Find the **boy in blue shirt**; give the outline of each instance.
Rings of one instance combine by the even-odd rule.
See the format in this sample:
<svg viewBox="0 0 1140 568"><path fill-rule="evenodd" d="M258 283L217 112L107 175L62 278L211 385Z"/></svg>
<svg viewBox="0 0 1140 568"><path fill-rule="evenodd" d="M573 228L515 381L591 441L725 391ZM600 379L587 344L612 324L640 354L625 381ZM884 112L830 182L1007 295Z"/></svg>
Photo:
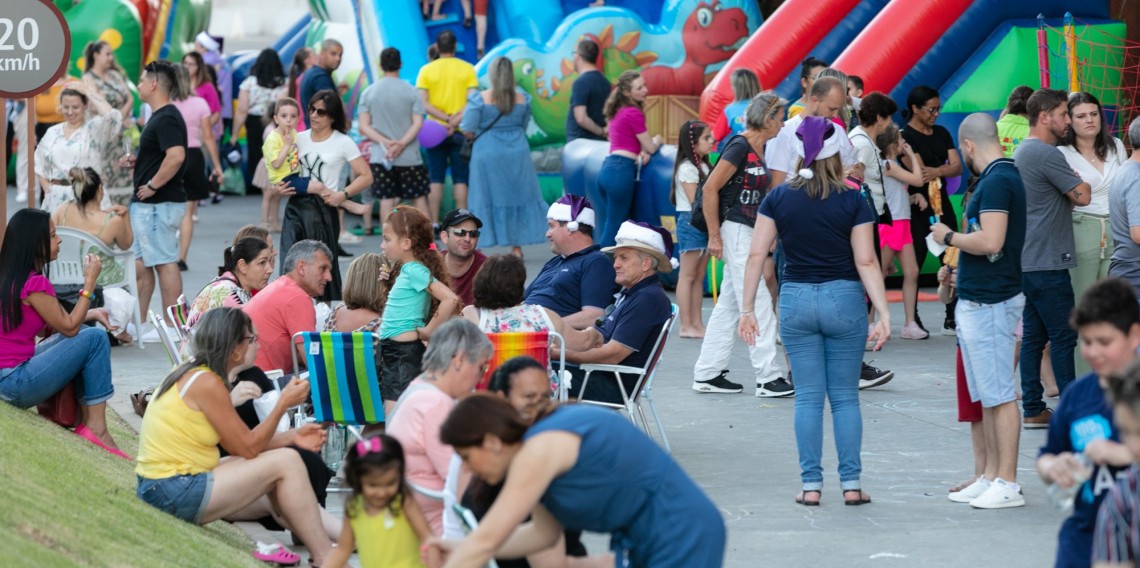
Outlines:
<svg viewBox="0 0 1140 568"><path fill-rule="evenodd" d="M1081 354L1094 371L1073 383L1064 392L1057 408L1050 420L1046 442L1040 451L1036 466L1042 481L1068 489L1073 486L1078 476L1085 479L1075 496L1072 514L1063 522L1059 533L1055 567L1090 567L1093 534L1098 509L1105 495L1115 484L1116 476L1133 463L1132 453L1120 442L1119 433L1113 422L1113 410L1106 400L1107 376L1122 374L1137 358L1137 350L1140 346L1140 307L1130 285L1121 279L1109 278L1098 282L1086 291L1073 311L1069 324L1078 330ZM1082 453L1092 465L1091 472L1077 459L1076 453Z"/></svg>

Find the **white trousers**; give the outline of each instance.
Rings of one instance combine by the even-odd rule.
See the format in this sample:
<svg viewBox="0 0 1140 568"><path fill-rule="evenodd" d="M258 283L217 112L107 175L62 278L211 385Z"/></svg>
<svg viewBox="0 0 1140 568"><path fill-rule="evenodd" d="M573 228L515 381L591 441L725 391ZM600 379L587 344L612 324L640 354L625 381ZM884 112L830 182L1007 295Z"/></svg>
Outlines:
<svg viewBox="0 0 1140 568"><path fill-rule="evenodd" d="M752 228L739 223L728 221L721 225L720 230L723 246L724 272L719 297L708 322L699 357L694 368L695 381L709 381L728 368L732 350L738 338L737 329L743 303L745 266L753 232ZM775 339L777 327L771 298L768 290L762 279L757 289L754 306L758 329L755 345L749 347L749 353L758 385L780 378L780 370L775 363L777 352Z"/></svg>

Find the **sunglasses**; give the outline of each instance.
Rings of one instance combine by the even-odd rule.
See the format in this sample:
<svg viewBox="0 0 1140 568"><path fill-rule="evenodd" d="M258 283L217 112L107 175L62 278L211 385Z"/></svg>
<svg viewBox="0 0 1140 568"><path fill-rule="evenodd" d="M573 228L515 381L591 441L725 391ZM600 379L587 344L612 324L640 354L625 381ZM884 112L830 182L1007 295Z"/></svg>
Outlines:
<svg viewBox="0 0 1140 568"><path fill-rule="evenodd" d="M923 107L924 110L930 114L940 114L942 107L940 106L933 106L931 107Z"/></svg>
<svg viewBox="0 0 1140 568"><path fill-rule="evenodd" d="M325 117L329 116L329 112L327 109L310 106L309 111L310 114L315 114L321 117Z"/></svg>
<svg viewBox="0 0 1140 568"><path fill-rule="evenodd" d="M450 229L448 228L448 232L457 237L461 238L469 236L472 238L478 238L481 233L479 230Z"/></svg>

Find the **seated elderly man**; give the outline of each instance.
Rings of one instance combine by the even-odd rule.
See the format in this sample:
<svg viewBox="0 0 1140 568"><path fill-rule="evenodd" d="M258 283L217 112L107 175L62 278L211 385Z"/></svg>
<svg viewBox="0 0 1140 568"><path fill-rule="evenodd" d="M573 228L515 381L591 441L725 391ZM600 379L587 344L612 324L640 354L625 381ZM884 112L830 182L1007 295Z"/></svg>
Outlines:
<svg viewBox="0 0 1140 568"><path fill-rule="evenodd" d="M672 255L673 242L670 233L664 229L633 221L626 221L620 227L616 237L616 246L605 248L604 252L613 254L613 267L616 274L615 282L622 287L613 305L606 309L604 322L586 331L595 335L590 347L583 351L566 350L566 361L574 363L617 364L640 368L647 363L662 327L671 315L671 304L656 276L658 272L667 273L674 269ZM573 379L569 395L581 399L615 403L622 403L622 396L612 378L599 374L592 375L585 392L580 392L585 372L572 367ZM627 395L631 395L637 376L622 374L622 382Z"/></svg>
<svg viewBox="0 0 1140 568"><path fill-rule="evenodd" d="M264 370L281 370L288 374L294 372L292 353L292 336L298 332L316 330L316 316L313 298L323 295L327 284L332 280L331 269L334 256L326 244L315 240L303 240L294 244L287 253L283 265L284 275L273 282L251 299L244 309L251 319L258 332L260 348L255 359L256 366ZM297 346L299 365L304 365L305 353Z"/></svg>
<svg viewBox="0 0 1140 568"><path fill-rule="evenodd" d="M615 290L613 265L593 240L592 233L595 221L595 213L586 197L567 195L562 197L549 208L547 237L556 256L548 261L525 292L525 303L539 305L556 313L574 329L588 329L604 315L605 307L611 304Z"/></svg>

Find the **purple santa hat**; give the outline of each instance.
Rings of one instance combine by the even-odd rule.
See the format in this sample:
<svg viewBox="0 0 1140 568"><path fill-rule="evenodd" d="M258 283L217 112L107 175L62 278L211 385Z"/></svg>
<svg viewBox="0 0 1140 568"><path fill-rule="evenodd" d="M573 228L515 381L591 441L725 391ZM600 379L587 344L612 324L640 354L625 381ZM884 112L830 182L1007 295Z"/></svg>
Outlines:
<svg viewBox="0 0 1140 568"><path fill-rule="evenodd" d="M575 233L582 224L595 227L595 212L587 198L582 196L568 194L563 196L550 206L548 213L548 219L565 223L568 230Z"/></svg>
<svg viewBox="0 0 1140 568"><path fill-rule="evenodd" d="M840 136L836 136L836 126L834 122L827 118L812 116L806 116L796 130L796 147L798 155L803 159L803 166L798 173L801 178L812 179L814 175L810 168L812 163L835 155L839 152Z"/></svg>

